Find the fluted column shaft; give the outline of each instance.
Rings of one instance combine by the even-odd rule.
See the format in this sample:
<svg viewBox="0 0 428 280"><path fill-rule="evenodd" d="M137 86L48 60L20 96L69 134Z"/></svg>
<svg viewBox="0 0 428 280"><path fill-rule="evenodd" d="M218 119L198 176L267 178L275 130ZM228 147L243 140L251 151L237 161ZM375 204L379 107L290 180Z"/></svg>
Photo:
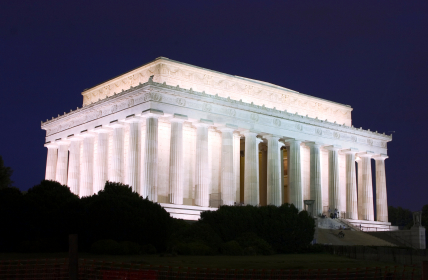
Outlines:
<svg viewBox="0 0 428 280"><path fill-rule="evenodd" d="M293 204L300 211L304 209L303 204L302 172L301 159L301 149L300 145L302 141L298 140L290 141L290 152L289 159L290 157L289 164L290 162L289 169L289 183L290 203Z"/></svg>
<svg viewBox="0 0 428 280"><path fill-rule="evenodd" d="M385 161L388 157L385 155L379 155L381 156L374 157L376 166L376 209L377 211L376 220L382 222L388 222L388 214L387 195L386 182L385 165Z"/></svg>
<svg viewBox="0 0 428 280"><path fill-rule="evenodd" d="M235 201L236 203L240 203L240 156L241 158L240 149L240 141L241 135L237 132L236 131L233 135L233 170L234 182L233 182L235 194Z"/></svg>
<svg viewBox="0 0 428 280"><path fill-rule="evenodd" d="M357 192L356 178L355 161L355 152L351 151L347 151L346 154L346 219L358 219L358 213Z"/></svg>
<svg viewBox="0 0 428 280"><path fill-rule="evenodd" d="M361 220L362 220L362 210L363 206L362 193L362 161L360 157L356 156L357 168L358 168L357 179L357 192L358 196L357 199L358 215L358 219Z"/></svg>
<svg viewBox="0 0 428 280"><path fill-rule="evenodd" d="M361 161L362 165L361 192L362 200L361 219L363 220L374 221L374 215L373 192L372 180L371 159L371 154L367 153L363 154L359 154Z"/></svg>
<svg viewBox="0 0 428 280"><path fill-rule="evenodd" d="M279 137L277 136L269 135L264 137L268 140L267 159L267 205L281 206L282 200L281 172L280 155L280 149L283 144L279 142Z"/></svg>
<svg viewBox="0 0 428 280"><path fill-rule="evenodd" d="M80 197L87 196L91 196L93 193L93 182L94 160L94 136L86 133L83 140L82 154L81 177L81 183L79 193Z"/></svg>
<svg viewBox="0 0 428 280"><path fill-rule="evenodd" d="M54 145L45 145L48 149L47 157L46 170L45 179L55 181L56 179L56 173L58 154L58 146Z"/></svg>
<svg viewBox="0 0 428 280"><path fill-rule="evenodd" d="M94 169L94 185L93 192L96 193L104 189L105 184L108 179L108 160L107 162L108 156L108 131L99 131L97 137L98 138L97 145L96 165Z"/></svg>
<svg viewBox="0 0 428 280"><path fill-rule="evenodd" d="M340 199L339 188L340 184L339 161L339 149L334 147L330 147L329 150L329 208L333 211L336 209L340 210Z"/></svg>
<svg viewBox="0 0 428 280"><path fill-rule="evenodd" d="M209 175L208 148L208 125L206 124L198 123L194 125L197 127L196 152L196 165L195 163L196 173L195 204L199 206L208 207L209 205Z"/></svg>
<svg viewBox="0 0 428 280"><path fill-rule="evenodd" d="M60 183L62 185L66 185L67 183L68 160L68 151L69 143L64 142L59 144L58 153L57 165L56 170L56 181Z"/></svg>
<svg viewBox="0 0 428 280"><path fill-rule="evenodd" d="M158 116L148 116L146 119L146 134L144 150L144 182L142 185L143 189L141 191L142 197L148 197L148 199L154 202L157 202L157 194L158 160Z"/></svg>
<svg viewBox="0 0 428 280"><path fill-rule="evenodd" d="M170 153L169 183L170 203L179 205L183 204L183 182L184 178L183 173L184 168L183 147L183 120L174 118L171 121Z"/></svg>
<svg viewBox="0 0 428 280"><path fill-rule="evenodd" d="M221 193L222 201L223 205L234 205L236 193L234 182L233 165L233 132L235 128L228 127L228 126L218 129L222 132L221 165Z"/></svg>
<svg viewBox="0 0 428 280"><path fill-rule="evenodd" d="M321 145L318 143L311 142L313 143L306 143L306 145L310 147L310 199L314 201L313 208L313 215L317 215L322 214L323 210L322 199L322 178L321 151L320 153Z"/></svg>
<svg viewBox="0 0 428 280"><path fill-rule="evenodd" d="M67 184L70 189L71 192L77 195L81 195L79 194L80 180L80 157L81 143L82 143L81 139L74 138L76 139L72 139L70 144L69 151L69 155L68 176L68 180Z"/></svg>
<svg viewBox="0 0 428 280"><path fill-rule="evenodd" d="M256 137L258 133L252 132L244 132L245 140L245 158L244 197L244 203L251 205L259 205L259 164L258 145L261 140Z"/></svg>
<svg viewBox="0 0 428 280"><path fill-rule="evenodd" d="M139 177L140 163L140 149L141 131L140 127L141 127L140 123L137 119L133 119L135 120L129 121L129 140L127 157L126 182L132 189L135 193L136 192L140 193Z"/></svg>
<svg viewBox="0 0 428 280"><path fill-rule="evenodd" d="M122 125L118 125L113 127L112 138L112 147L111 164L111 168L110 181L114 182L123 183L124 181L123 175L124 173L124 135L124 129Z"/></svg>

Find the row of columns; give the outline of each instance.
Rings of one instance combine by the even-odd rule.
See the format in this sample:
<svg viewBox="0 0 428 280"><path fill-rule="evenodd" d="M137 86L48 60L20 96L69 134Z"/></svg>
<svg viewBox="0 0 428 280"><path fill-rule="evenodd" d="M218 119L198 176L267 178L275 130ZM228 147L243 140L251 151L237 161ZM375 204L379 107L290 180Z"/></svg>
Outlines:
<svg viewBox="0 0 428 280"><path fill-rule="evenodd" d="M125 121L129 126L127 167L124 171L124 126L115 121L108 128L98 127L92 133L84 132L79 135L47 145L48 151L46 179L55 180L70 187L71 191L82 196L88 196L101 190L107 180L128 184L137 192L152 201L157 202L158 128L158 118L164 113L154 110L143 112L144 119L130 115ZM342 150L346 155L346 214L348 219L374 220L371 169L370 161L372 157L376 160L377 221L387 221L386 185L384 160L387 156L375 156L371 152L359 153L354 149ZM219 129L222 133L221 154L221 194L224 205L231 205L239 201L240 185L240 135L235 133L236 126L227 124ZM187 116L175 114L171 119L170 157L169 174L169 202L175 204L183 204L184 157L183 152L183 122L187 120ZM212 121L202 119L194 124L197 129L196 138L195 205L209 207L209 194L210 174L208 156L208 127L213 125ZM259 205L259 145L263 140L257 137L258 133L250 130L243 133L245 138L244 204ZM267 204L279 206L282 204L282 156L280 136L268 135L263 137L268 141L267 172ZM301 152L301 140L288 140L290 156L289 177L290 202L300 210L304 209ZM322 144L314 142L305 142L310 148L310 199L315 201L313 208L314 214L323 213L321 182L322 178L321 151ZM339 187L339 146L324 146L329 152L328 166L329 180L328 190L329 196L329 206L332 210L340 207ZM111 174L108 174L107 156L108 152L108 133L112 130ZM141 121L146 121L146 130L144 144L141 138ZM96 165L94 165L94 137L98 139ZM355 166L355 160L358 164L358 189ZM143 167L139 166L144 155Z"/></svg>

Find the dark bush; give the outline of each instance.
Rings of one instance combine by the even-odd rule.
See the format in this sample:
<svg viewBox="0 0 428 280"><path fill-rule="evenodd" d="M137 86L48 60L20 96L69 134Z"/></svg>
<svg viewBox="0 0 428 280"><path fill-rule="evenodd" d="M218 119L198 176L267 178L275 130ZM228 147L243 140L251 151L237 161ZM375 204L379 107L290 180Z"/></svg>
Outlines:
<svg viewBox="0 0 428 280"><path fill-rule="evenodd" d="M237 243L243 248L247 248L251 247L258 255L270 255L274 253L274 251L270 245L264 240L259 237L254 233L248 232L250 233L245 233L240 237L237 239Z"/></svg>
<svg viewBox="0 0 428 280"><path fill-rule="evenodd" d="M221 253L224 255L231 255L235 256L239 255L243 255L243 250L238 242L234 240L221 244Z"/></svg>
<svg viewBox="0 0 428 280"><path fill-rule="evenodd" d="M91 247L91 253L98 254L118 255L122 253L123 251L122 246L117 242L113 240L109 239L104 239L106 240L99 240L93 243Z"/></svg>
<svg viewBox="0 0 428 280"><path fill-rule="evenodd" d="M121 254L128 255L132 255L139 254L141 251L141 246L137 243L129 241L123 241L119 243L121 248ZM156 250L153 246L152 247Z"/></svg>
<svg viewBox="0 0 428 280"><path fill-rule="evenodd" d="M176 244L184 244L196 242L199 244L203 244L207 246L211 249L211 254L217 254L219 250L220 246L223 242L222 240L209 224L197 222L191 225L183 226L180 231L173 235L171 243L173 247Z"/></svg>
<svg viewBox="0 0 428 280"><path fill-rule="evenodd" d="M84 211L84 224L82 224L81 232L83 241L87 246L98 240L105 239L111 239L119 241L131 241L142 245L147 243L147 239L157 249L162 251L166 249L167 242L170 236L173 221L168 212L159 205L141 197L138 193L132 191L129 186L118 183L107 182L104 189L93 196L82 198L81 200Z"/></svg>
<svg viewBox="0 0 428 280"><path fill-rule="evenodd" d="M145 244L147 245L143 245L142 248L143 253L148 254L156 254L157 252L156 248L151 244Z"/></svg>
<svg viewBox="0 0 428 280"><path fill-rule="evenodd" d="M174 252L175 252L181 255L211 255L213 254L212 249L208 246L200 242L192 242L188 243L180 243L178 244L173 248Z"/></svg>
<svg viewBox="0 0 428 280"><path fill-rule="evenodd" d="M315 228L314 219L308 215L306 211L299 212L293 205L285 204L279 207L273 206L264 206L260 207L254 206L222 206L216 211L206 211L201 213L201 219L198 223L211 225L210 226L224 242L236 240L244 233L254 233L260 238L264 240L279 253L298 252L307 247L313 239Z"/></svg>

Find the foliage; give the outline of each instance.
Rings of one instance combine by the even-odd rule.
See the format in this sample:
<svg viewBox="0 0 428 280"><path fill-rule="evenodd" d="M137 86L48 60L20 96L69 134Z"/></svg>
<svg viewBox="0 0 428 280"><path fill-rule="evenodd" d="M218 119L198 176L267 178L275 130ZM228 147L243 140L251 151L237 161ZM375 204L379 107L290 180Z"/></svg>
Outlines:
<svg viewBox="0 0 428 280"><path fill-rule="evenodd" d="M99 240L93 243L91 247L91 253L100 254L108 254L117 255L121 254L123 250L122 249L121 245L117 242L113 240L109 239L105 239L103 240Z"/></svg>
<svg viewBox="0 0 428 280"><path fill-rule="evenodd" d="M413 225L413 216L412 211L408 210L410 209L405 209L401 207L396 207L390 206L388 207L388 211L389 223L390 221L393 226L399 226L400 229L410 229Z"/></svg>
<svg viewBox="0 0 428 280"><path fill-rule="evenodd" d="M315 228L314 219L308 215L306 211L299 212L293 205L285 204L279 207L273 206L264 206L260 207L252 206L222 206L216 211L206 211L201 213L201 218L200 223L211 225L212 228L224 242L236 240L245 233L252 233L264 240L279 253L297 252L307 247L313 239Z"/></svg>
<svg viewBox="0 0 428 280"><path fill-rule="evenodd" d="M271 245L261 238L256 235L256 234L252 232L247 232L249 233L245 233L238 238L237 242L244 250L250 247L254 250L257 255L270 255L274 253L274 251L271 246Z"/></svg>
<svg viewBox="0 0 428 280"><path fill-rule="evenodd" d="M196 241L197 242L181 243L177 244L174 248L175 252L181 255L212 255L213 253L212 249L204 243Z"/></svg>
<svg viewBox="0 0 428 280"><path fill-rule="evenodd" d="M160 250L164 250L171 231L172 219L169 214L158 204L142 198L138 193L134 192L129 186L118 183L107 182L104 189L93 196L85 197L81 199L84 208L85 222L80 231L86 244L91 244L97 240L106 239L112 239L119 242L124 241L131 241L143 245L150 243Z"/></svg>
<svg viewBox="0 0 428 280"><path fill-rule="evenodd" d="M52 252L68 250L68 234L78 233L79 251L89 251L97 240L113 240L120 243L121 250L131 253L135 253L137 246L140 253L142 245L146 253L154 253L158 250L165 250L167 242L170 236L173 220L165 210L159 205L141 197L128 186L116 183L107 182L104 190L95 195L81 199L77 196L70 192L69 188L53 181L44 181L33 187L24 196L18 189L12 188L0 189L0 211L5 214L2 218L2 231L0 231L0 251L5 252L15 251L28 252Z"/></svg>
<svg viewBox="0 0 428 280"><path fill-rule="evenodd" d="M223 255L235 255L233 256L239 255L243 255L243 251L244 252L242 248L238 242L234 240L227 242L222 244L220 250Z"/></svg>
<svg viewBox="0 0 428 280"><path fill-rule="evenodd" d="M11 179L11 175L12 177L13 170L9 167L4 166L4 162L2 158L2 156L0 156L0 189L4 189L10 187L12 187L13 182Z"/></svg>

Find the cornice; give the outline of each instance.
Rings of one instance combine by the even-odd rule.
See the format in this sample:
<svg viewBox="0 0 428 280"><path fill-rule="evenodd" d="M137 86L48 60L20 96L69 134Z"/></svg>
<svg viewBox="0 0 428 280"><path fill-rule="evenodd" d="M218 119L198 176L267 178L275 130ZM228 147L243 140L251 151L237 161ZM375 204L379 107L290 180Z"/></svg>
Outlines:
<svg viewBox="0 0 428 280"><path fill-rule="evenodd" d="M241 114L248 114L245 121L254 123L263 122L270 126L315 135L321 138L326 138L354 142L369 146L377 146L382 148L386 148L386 142L392 141L392 136L390 136L330 122L277 110L276 108L270 108L245 102L231 99L196 91L184 89L177 86L172 86L162 83L153 82L152 78L145 83L91 104L43 123L41 128L47 130L47 136L52 135L58 132L132 107L149 101L153 101L161 103L174 103L173 105L210 112L215 108L221 111L212 112L218 114L223 114L231 117L235 117L237 113ZM202 102L197 104L193 101Z"/></svg>

